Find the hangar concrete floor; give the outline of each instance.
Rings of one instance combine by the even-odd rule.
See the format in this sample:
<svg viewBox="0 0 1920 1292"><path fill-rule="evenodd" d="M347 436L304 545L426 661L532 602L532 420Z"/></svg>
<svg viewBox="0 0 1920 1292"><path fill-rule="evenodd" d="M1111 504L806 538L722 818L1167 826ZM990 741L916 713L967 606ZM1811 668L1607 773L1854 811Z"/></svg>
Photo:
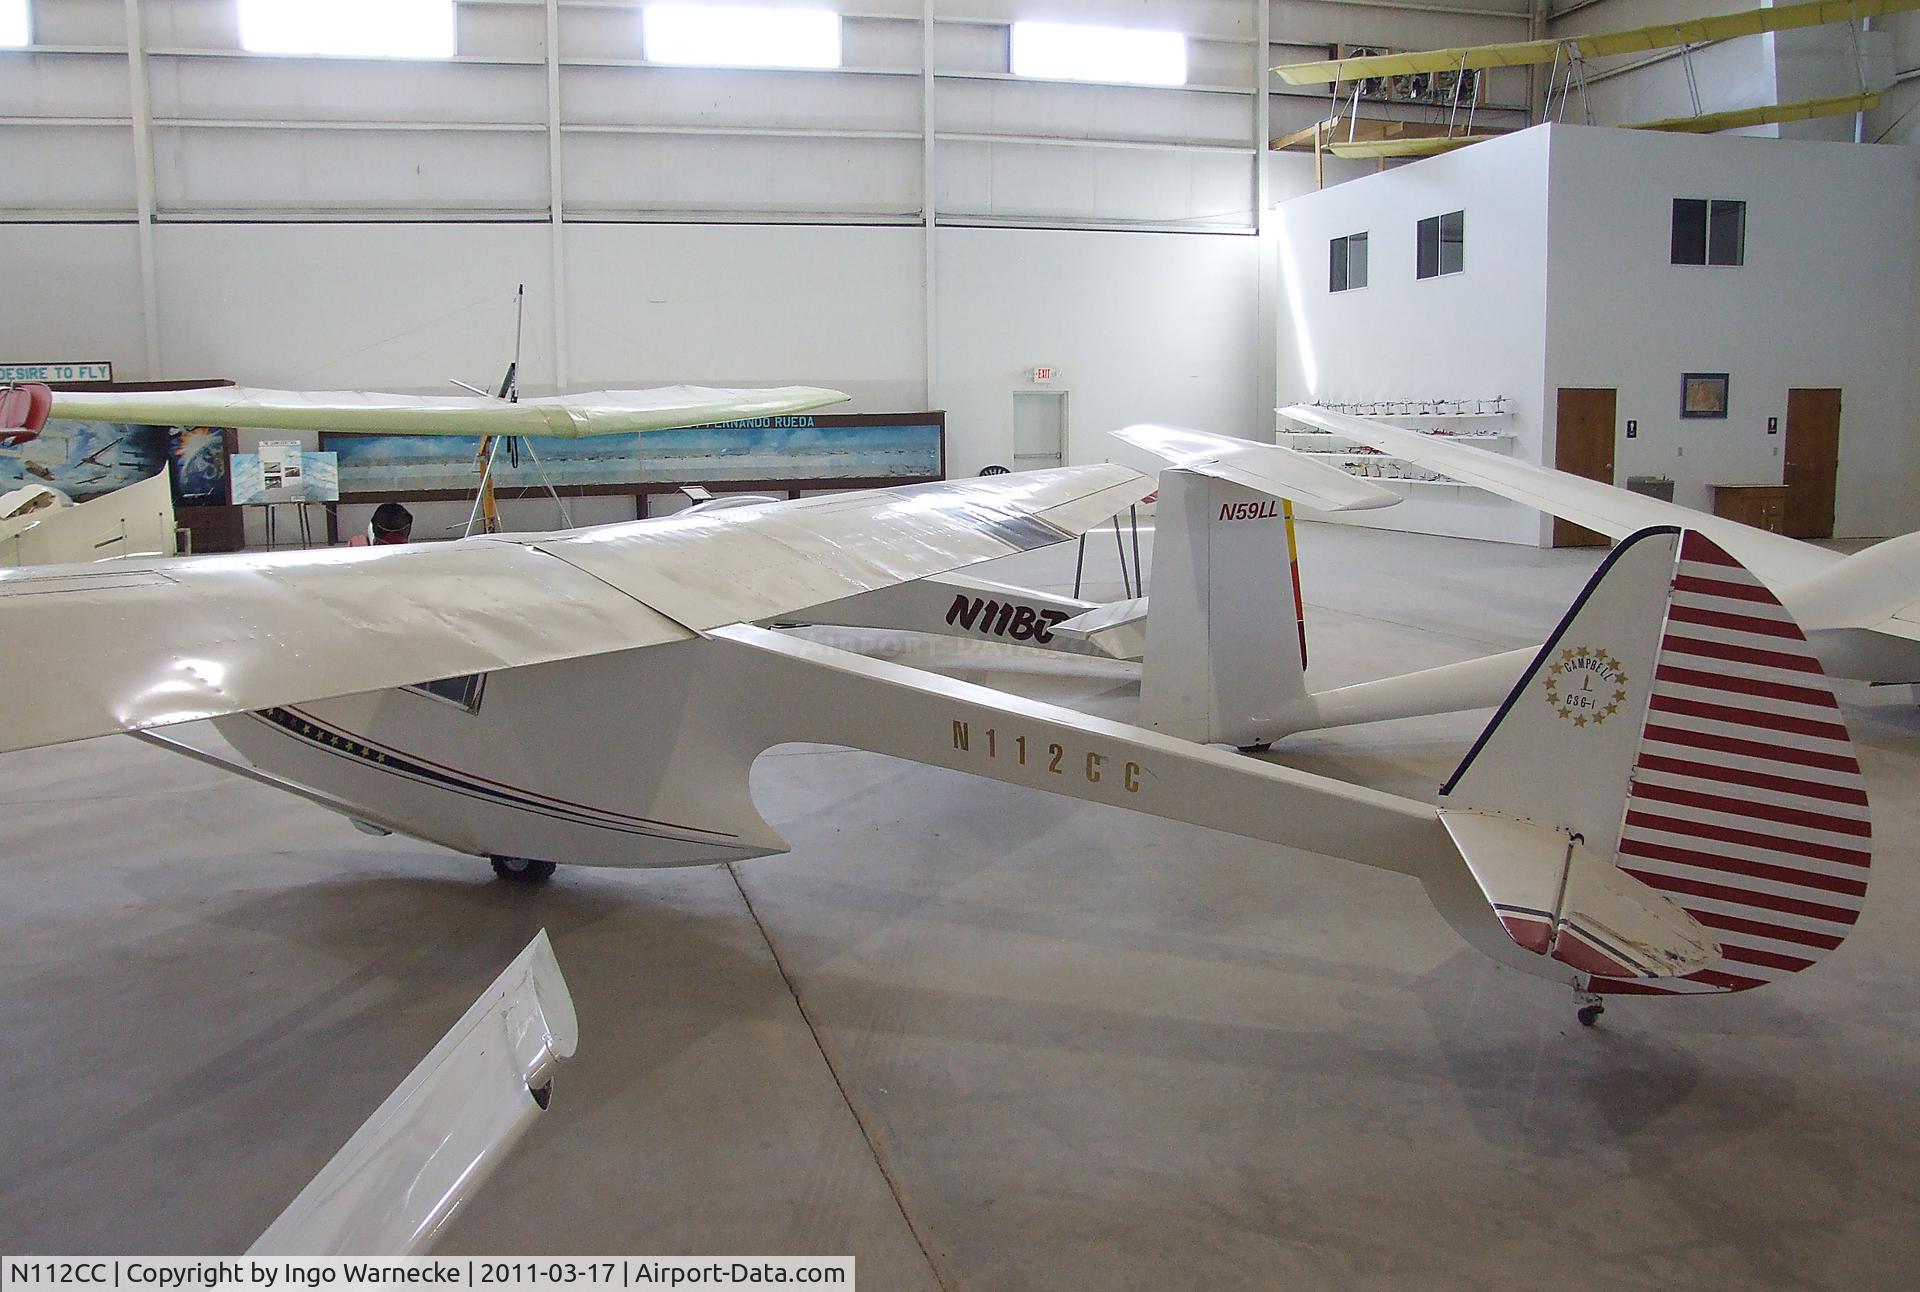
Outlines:
<svg viewBox="0 0 1920 1292"><path fill-rule="evenodd" d="M0 1252L223 1252L245 1247L538 927L550 929L583 1021L581 1053L560 1075L553 1109L454 1225L442 1251L537 1253L856 1253L864 1289L1459 1287L1542 1280L1594 1289L1674 1286L1911 1287L1920 1262L1915 796L1920 719L1905 688L1845 693L1875 799L1879 857L1868 914L1840 954L1794 982L1728 999L1615 1002L1597 1030L1579 1028L1568 992L1486 963L1446 927L1411 882L1216 834L862 754L797 748L761 760L757 797L794 852L724 870L567 871L541 891L495 883L481 864L400 839L366 839L326 812L123 739L0 758L0 1075ZM1303 533L1317 677L1329 685L1539 640L1597 557L1307 525ZM1311 769L1423 794L1441 781L1482 721L1465 715L1302 739L1284 757ZM1117 665L1090 677L1011 655L943 650L947 661L1039 693L1126 708L1131 676ZM1060 585L1072 560L1056 550L1004 575Z"/></svg>

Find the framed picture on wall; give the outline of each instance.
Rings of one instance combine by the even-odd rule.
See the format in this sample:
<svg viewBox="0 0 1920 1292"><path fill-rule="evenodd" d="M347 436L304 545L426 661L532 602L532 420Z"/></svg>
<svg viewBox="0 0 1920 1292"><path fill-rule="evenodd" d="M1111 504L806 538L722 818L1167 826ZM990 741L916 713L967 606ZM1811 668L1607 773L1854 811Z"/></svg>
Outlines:
<svg viewBox="0 0 1920 1292"><path fill-rule="evenodd" d="M1683 377L1681 408L1681 418L1726 418L1728 414L1728 395L1729 373L1685 373Z"/></svg>

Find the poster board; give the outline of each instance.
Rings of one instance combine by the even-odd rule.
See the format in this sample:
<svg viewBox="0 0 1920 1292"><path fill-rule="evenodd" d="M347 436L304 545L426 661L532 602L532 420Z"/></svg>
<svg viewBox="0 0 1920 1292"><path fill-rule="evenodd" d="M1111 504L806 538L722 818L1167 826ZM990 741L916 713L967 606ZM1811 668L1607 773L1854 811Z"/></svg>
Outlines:
<svg viewBox="0 0 1920 1292"><path fill-rule="evenodd" d="M297 442L262 441L258 453L233 455L232 462L232 503L236 505L330 502L340 499L336 454L329 451L303 451Z"/></svg>

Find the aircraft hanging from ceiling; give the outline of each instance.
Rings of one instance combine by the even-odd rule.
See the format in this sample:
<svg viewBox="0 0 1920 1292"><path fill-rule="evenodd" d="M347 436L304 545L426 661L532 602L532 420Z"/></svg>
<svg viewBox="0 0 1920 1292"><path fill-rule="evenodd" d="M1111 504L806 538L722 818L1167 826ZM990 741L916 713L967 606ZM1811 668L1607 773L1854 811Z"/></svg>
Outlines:
<svg viewBox="0 0 1920 1292"><path fill-rule="evenodd" d="M1363 55L1277 66L1270 70L1292 85L1356 83L1382 77L1464 73L1494 68L1551 65L1557 78L1566 66L1563 94L1571 91L1586 60L1673 48L1685 50L1719 41L1884 16L1920 8L1920 0L1807 0L1795 3L1611 32L1419 51ZM1625 128L1672 132L1705 133L1871 111L1882 98L1863 78L1858 92L1625 124ZM1293 147L1311 135L1313 143L1343 157L1403 158L1431 155L1497 137L1497 133L1473 133L1470 114L1467 128L1456 133L1450 121L1445 132L1402 136L1389 130L1350 131L1345 140L1336 136L1354 122L1319 123L1282 141Z"/></svg>
<svg viewBox="0 0 1920 1292"><path fill-rule="evenodd" d="M1920 8L1920 0L1807 0L1797 3L1604 33L1307 62L1279 66L1272 69L1282 80L1295 85L1324 84L1391 75L1551 64L1569 58L1589 59L1701 44L1734 38L1872 18Z"/></svg>

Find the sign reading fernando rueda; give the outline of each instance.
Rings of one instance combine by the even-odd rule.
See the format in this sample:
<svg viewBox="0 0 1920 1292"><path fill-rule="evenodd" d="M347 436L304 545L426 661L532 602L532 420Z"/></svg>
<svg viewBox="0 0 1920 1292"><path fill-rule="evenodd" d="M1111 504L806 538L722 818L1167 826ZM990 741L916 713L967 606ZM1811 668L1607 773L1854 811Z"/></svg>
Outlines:
<svg viewBox="0 0 1920 1292"><path fill-rule="evenodd" d="M785 1286L854 1292L856 1258L849 1256L546 1257L421 1257L365 1259L260 1257L80 1257L6 1256L0 1259L0 1292L61 1288L87 1292L329 1292L353 1286L411 1286L417 1290L456 1288L485 1292L583 1292Z"/></svg>
<svg viewBox="0 0 1920 1292"><path fill-rule="evenodd" d="M68 361L0 364L0 382L40 382L109 381L113 379L111 361Z"/></svg>

